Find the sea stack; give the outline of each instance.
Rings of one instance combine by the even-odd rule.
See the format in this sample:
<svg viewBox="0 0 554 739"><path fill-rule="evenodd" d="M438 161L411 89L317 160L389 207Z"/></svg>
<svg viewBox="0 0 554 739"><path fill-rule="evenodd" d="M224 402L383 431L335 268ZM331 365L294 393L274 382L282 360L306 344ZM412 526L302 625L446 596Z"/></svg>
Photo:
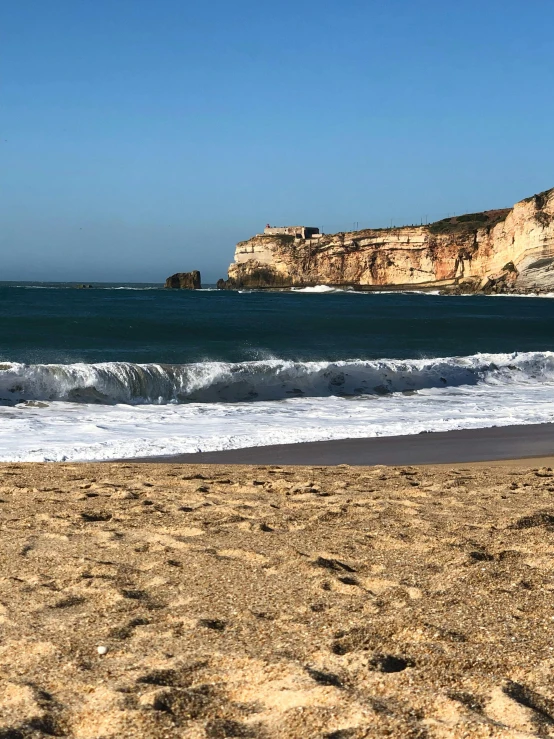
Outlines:
<svg viewBox="0 0 554 739"><path fill-rule="evenodd" d="M192 290L201 289L201 275L199 271L195 270L194 271L188 272L176 273L166 279L165 284L165 288L185 289Z"/></svg>

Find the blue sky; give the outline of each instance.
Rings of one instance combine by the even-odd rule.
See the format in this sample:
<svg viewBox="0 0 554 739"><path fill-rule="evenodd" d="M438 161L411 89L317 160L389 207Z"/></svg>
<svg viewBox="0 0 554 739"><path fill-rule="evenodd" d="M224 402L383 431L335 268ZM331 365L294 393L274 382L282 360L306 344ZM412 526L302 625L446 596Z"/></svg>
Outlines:
<svg viewBox="0 0 554 739"><path fill-rule="evenodd" d="M0 63L2 70L0 118L0 244L2 255L1 279L161 281L172 272L198 268L207 282L224 276L236 243L260 230L266 222L316 225L327 232L363 227L436 220L444 215L512 205L517 200L554 185L553 111L554 5L551 0L466 0L460 3L431 0L206 0L199 2L180 0L5 0L0 3Z"/></svg>

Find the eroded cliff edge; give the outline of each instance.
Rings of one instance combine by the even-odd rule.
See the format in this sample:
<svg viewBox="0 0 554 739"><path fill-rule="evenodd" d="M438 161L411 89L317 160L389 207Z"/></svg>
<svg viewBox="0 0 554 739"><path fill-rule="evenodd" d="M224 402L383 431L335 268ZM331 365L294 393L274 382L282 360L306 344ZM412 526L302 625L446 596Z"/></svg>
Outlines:
<svg viewBox="0 0 554 739"><path fill-rule="evenodd" d="M311 286L321 284L353 287L359 289L397 288L402 289L443 289L448 292L542 292L554 290L554 188L522 200L510 209L489 211L448 219L424 226L372 229L301 239L286 235L259 235L237 244L234 262L230 265L227 280L217 284L220 288L267 288Z"/></svg>

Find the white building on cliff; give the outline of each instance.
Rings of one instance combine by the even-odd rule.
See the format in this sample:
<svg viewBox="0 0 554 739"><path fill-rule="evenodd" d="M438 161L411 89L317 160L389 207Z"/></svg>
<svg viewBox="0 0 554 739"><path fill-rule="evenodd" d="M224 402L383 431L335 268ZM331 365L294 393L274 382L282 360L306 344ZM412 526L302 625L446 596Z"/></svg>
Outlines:
<svg viewBox="0 0 554 739"><path fill-rule="evenodd" d="M310 239L314 237L320 237L319 228L303 226L295 226L273 227L267 224L264 230L264 235L288 235L300 239Z"/></svg>

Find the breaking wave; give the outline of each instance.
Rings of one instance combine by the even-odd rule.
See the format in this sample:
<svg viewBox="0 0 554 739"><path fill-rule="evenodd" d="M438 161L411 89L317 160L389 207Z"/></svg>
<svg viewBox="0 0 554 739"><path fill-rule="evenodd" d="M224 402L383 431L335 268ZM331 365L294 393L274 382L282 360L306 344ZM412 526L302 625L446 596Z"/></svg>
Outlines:
<svg viewBox="0 0 554 739"><path fill-rule="evenodd" d="M352 290L338 288L326 285L317 285L312 287L296 288L291 288L291 292L304 293L338 293L351 292Z"/></svg>
<svg viewBox="0 0 554 739"><path fill-rule="evenodd" d="M466 357L404 360L357 360L326 362L297 362L275 359L237 363L207 362L183 365L139 364L116 362L92 364L34 364L0 363L0 401L11 403L27 400L62 401L111 404L144 404L236 402L277 400L296 397L311 397L385 395L397 392L411 392L425 389L467 386L482 384L505 385L547 384L554 383L554 352L530 352L509 354L478 354Z"/></svg>

